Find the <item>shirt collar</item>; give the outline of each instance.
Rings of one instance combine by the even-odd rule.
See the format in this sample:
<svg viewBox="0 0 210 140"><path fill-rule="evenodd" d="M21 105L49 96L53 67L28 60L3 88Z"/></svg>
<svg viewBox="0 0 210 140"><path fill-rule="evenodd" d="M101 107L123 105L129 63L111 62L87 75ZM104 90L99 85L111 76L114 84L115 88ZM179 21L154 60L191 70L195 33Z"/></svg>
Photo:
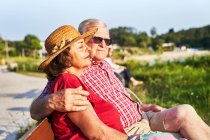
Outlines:
<svg viewBox="0 0 210 140"><path fill-rule="evenodd" d="M104 61L100 62L99 63L93 60L92 63L92 65L98 65L102 66L104 63Z"/></svg>
<svg viewBox="0 0 210 140"><path fill-rule="evenodd" d="M103 69L107 69L105 70L109 69L109 67L108 63L104 60L103 61L99 63L95 61L92 61L92 66L98 66Z"/></svg>

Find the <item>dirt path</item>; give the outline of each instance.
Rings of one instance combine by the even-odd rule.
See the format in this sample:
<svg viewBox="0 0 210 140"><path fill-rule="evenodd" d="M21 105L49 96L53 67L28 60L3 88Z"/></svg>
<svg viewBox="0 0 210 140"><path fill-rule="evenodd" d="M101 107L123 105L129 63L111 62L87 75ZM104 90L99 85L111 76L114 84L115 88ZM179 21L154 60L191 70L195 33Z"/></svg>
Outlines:
<svg viewBox="0 0 210 140"><path fill-rule="evenodd" d="M1 102L0 109L0 139L6 139L11 140L15 139L17 133L21 127L25 127L30 123L33 121L30 116L29 111L29 107L33 99L37 97L41 92L45 85L47 81L45 78L38 78L26 76L7 71L5 67L6 66L1 66L0 69L0 104Z"/></svg>

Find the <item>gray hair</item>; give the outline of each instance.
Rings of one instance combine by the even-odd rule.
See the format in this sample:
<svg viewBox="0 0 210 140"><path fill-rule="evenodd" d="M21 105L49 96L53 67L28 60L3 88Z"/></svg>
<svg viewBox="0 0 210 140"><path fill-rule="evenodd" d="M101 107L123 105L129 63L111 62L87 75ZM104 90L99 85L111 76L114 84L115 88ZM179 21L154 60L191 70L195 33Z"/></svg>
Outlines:
<svg viewBox="0 0 210 140"><path fill-rule="evenodd" d="M90 28L95 27L104 27L108 28L108 26L102 21L98 19L87 19L83 21L79 24L79 28L78 29L81 34L82 34L90 29Z"/></svg>

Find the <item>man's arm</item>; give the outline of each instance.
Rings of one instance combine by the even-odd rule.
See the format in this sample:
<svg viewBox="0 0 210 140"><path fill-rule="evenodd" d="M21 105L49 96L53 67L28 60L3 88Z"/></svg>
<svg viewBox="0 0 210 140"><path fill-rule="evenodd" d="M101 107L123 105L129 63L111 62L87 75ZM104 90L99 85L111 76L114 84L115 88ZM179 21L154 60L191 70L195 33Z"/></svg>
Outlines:
<svg viewBox="0 0 210 140"><path fill-rule="evenodd" d="M32 118L36 120L39 120L49 115L54 111L64 112L73 111L78 111L85 110L87 105L89 102L86 97L87 96L90 94L86 91L82 90L82 89L80 86L79 88L71 89L65 89L61 90L49 95L44 96L40 96L32 102L30 109L30 113Z"/></svg>
<svg viewBox="0 0 210 140"><path fill-rule="evenodd" d="M109 127L102 122L98 117L93 109L94 108L90 105L89 105L86 110L78 112L70 112L69 111L68 116L75 125L77 125L83 133L88 139L106 140L127 140L128 138L129 137L125 134L110 127Z"/></svg>

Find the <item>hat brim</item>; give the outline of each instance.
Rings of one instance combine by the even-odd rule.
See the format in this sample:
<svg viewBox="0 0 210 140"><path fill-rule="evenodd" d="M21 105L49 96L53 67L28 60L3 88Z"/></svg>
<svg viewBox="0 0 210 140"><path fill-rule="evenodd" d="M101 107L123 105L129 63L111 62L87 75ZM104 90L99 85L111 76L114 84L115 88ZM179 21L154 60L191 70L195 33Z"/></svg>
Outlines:
<svg viewBox="0 0 210 140"><path fill-rule="evenodd" d="M86 44L93 36L97 31L99 29L95 28L75 38L69 42L63 47L57 51L53 53L52 53L39 65L38 70L45 70L46 68L53 59L59 54L67 48L71 46L77 41L81 39L84 39Z"/></svg>

